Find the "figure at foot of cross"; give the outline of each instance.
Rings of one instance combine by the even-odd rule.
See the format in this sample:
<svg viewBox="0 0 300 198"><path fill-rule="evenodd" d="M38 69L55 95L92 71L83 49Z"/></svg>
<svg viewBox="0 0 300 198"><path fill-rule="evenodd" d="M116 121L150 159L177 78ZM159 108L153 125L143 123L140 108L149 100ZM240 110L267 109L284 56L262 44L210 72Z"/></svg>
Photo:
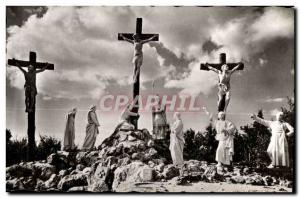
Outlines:
<svg viewBox="0 0 300 198"><path fill-rule="evenodd" d="M143 54L142 47L143 49L143 44L153 41L157 36L155 35L148 39L142 40L139 35L140 34L134 34L133 36L133 40L129 39L125 37L121 34L121 37L126 41L134 45L134 54L132 62L134 65L134 71L133 82L137 82L137 77L138 77L140 73L140 69L142 65L143 61Z"/></svg>
<svg viewBox="0 0 300 198"><path fill-rule="evenodd" d="M35 109L36 97L37 93L36 82L36 74L44 71L47 67L47 65L41 69L37 70L35 69L33 65L29 65L28 67L28 71L27 71L20 66L22 65L17 64L17 67L23 72L25 79L25 83L24 87L25 91L25 105L26 107L25 112L33 112Z"/></svg>

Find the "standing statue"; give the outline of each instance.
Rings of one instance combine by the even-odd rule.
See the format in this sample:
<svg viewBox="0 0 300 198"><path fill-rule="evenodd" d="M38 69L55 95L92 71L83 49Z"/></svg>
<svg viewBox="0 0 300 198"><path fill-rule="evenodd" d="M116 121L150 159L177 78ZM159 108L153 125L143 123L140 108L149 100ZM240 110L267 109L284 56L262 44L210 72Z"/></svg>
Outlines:
<svg viewBox="0 0 300 198"><path fill-rule="evenodd" d="M140 69L142 65L143 61L143 54L142 47L143 49L143 44L153 41L157 36L155 35L148 39L142 40L139 35L140 34L134 34L133 36L133 40L127 38L122 35L124 34L121 34L121 37L126 41L134 45L134 53L132 62L134 65L134 72L133 81L135 82L137 81L137 77L140 73Z"/></svg>
<svg viewBox="0 0 300 198"><path fill-rule="evenodd" d="M25 105L26 107L25 112L33 112L35 108L35 103L36 103L35 99L37 94L36 81L36 74L41 72L45 71L48 65L47 65L41 69L37 70L35 69L33 65L29 65L28 67L28 71L22 68L22 67L17 61L17 65L16 66L23 72L25 79L25 83L24 87L25 91Z"/></svg>
<svg viewBox="0 0 300 198"><path fill-rule="evenodd" d="M170 129L169 128L169 124L167 123L166 112L166 106L164 105L162 105L160 97L157 95L155 99L156 99L156 103L157 105L152 106L152 111L153 129L153 138L156 140L164 140L166 139Z"/></svg>
<svg viewBox="0 0 300 198"><path fill-rule="evenodd" d="M174 114L174 120L175 120L172 126L171 125L170 144L169 149L170 149L172 160L174 165L182 165L184 162L183 156L184 142L183 123L181 119L181 117L180 113L176 112Z"/></svg>
<svg viewBox="0 0 300 198"><path fill-rule="evenodd" d="M69 151L70 150L74 150L75 148L75 142L74 144L75 136L75 117L77 112L77 108L74 108L67 114L66 119L67 119L65 131L64 138L64 146L63 150Z"/></svg>
<svg viewBox="0 0 300 198"><path fill-rule="evenodd" d="M98 127L100 126L100 125L97 118L96 109L96 105L93 105L88 113L88 123L86 127L86 135L82 149L87 151L93 149L96 141L96 138L99 133Z"/></svg>
<svg viewBox="0 0 300 198"><path fill-rule="evenodd" d="M215 137L217 141L219 141L218 147L216 151L216 155L215 159L217 162L217 170L220 172L224 171L223 170L223 165L231 165L232 159L233 161L234 149L234 134L237 132L244 136L247 134L243 132L239 132L236 127L233 123L225 119L225 113L223 112L219 112L218 115L218 120L213 121L212 117L210 118L215 128L217 133Z"/></svg>
<svg viewBox="0 0 300 198"><path fill-rule="evenodd" d="M281 166L289 167L289 158L288 143L286 137L287 136L292 136L294 132L294 130L292 126L286 122L283 121L283 112L280 112L276 114L276 120L274 121L270 121L262 119L258 117L254 114L251 117L252 119L265 126L270 128L272 134L270 143L267 150L268 154L271 159L271 163L268 167L268 168L272 168L276 167Z"/></svg>

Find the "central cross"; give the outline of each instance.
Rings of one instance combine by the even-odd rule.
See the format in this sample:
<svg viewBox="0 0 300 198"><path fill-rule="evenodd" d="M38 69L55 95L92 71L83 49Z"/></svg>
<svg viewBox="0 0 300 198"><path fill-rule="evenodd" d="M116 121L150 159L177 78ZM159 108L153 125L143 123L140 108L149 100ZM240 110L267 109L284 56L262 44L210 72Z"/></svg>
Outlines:
<svg viewBox="0 0 300 198"><path fill-rule="evenodd" d="M159 39L159 35L157 34L143 34L142 31L142 18L137 18L136 23L136 33L119 33L118 36L118 40L125 41L126 41L134 45L134 54L133 61L132 61L134 65L133 82L133 106L131 110L134 113L138 113L139 109L139 100L140 78L140 67L142 66L143 58L143 54L142 50L143 44L144 44L151 41L158 41ZM130 119L130 123L134 125L137 130L138 126L138 117L133 117Z"/></svg>

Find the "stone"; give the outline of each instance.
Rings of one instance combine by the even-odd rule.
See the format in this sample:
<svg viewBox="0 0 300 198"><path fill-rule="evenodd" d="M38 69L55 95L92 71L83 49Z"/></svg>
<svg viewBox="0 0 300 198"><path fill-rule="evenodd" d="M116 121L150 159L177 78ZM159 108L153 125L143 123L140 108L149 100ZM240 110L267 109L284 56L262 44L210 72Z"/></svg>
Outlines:
<svg viewBox="0 0 300 198"><path fill-rule="evenodd" d="M178 168L173 165L169 165L168 167L167 165L162 174L166 180L168 180L180 175L180 173L179 168Z"/></svg>
<svg viewBox="0 0 300 198"><path fill-rule="evenodd" d="M148 164L150 168L154 168L155 167L155 163L153 161L149 161Z"/></svg>
<svg viewBox="0 0 300 198"><path fill-rule="evenodd" d="M88 175L92 172L92 168L90 167L85 167L82 171L83 174Z"/></svg>
<svg viewBox="0 0 300 198"><path fill-rule="evenodd" d="M141 182L142 182L141 173L144 168L149 168L148 166L143 163L139 161L135 161L125 166L119 167L115 170L114 174L114 178L112 186L112 190L114 191L118 191L118 188L123 185L128 185L132 183Z"/></svg>
<svg viewBox="0 0 300 198"><path fill-rule="evenodd" d="M84 192L88 190L88 186L76 186L71 188L67 191L70 192Z"/></svg>
<svg viewBox="0 0 300 198"><path fill-rule="evenodd" d="M46 189L51 188L56 188L57 185L61 178L61 177L55 174L52 174L50 178L45 182L45 187Z"/></svg>
<svg viewBox="0 0 300 198"><path fill-rule="evenodd" d="M22 183L20 179L16 178L15 179L9 180L6 181L6 191L20 191L25 190L24 184Z"/></svg>
<svg viewBox="0 0 300 198"><path fill-rule="evenodd" d="M73 187L78 186L84 186L88 185L87 179L86 175L82 174L76 174L74 175L68 175L62 178L59 183L58 182L57 188L62 191L66 191Z"/></svg>
<svg viewBox="0 0 300 198"><path fill-rule="evenodd" d="M155 166L155 168L154 169L159 172L162 173L164 169L165 165L162 163L158 164L160 165Z"/></svg>
<svg viewBox="0 0 300 198"><path fill-rule="evenodd" d="M154 148L150 148L147 152L151 158L153 158L157 156L157 152Z"/></svg>
<svg viewBox="0 0 300 198"><path fill-rule="evenodd" d="M273 183L273 178L270 176L267 176L263 177L264 182L266 186L271 186Z"/></svg>
<svg viewBox="0 0 300 198"><path fill-rule="evenodd" d="M80 164L79 163L76 167L77 172L78 171L81 171L85 168L84 165Z"/></svg>
<svg viewBox="0 0 300 198"><path fill-rule="evenodd" d="M241 184L245 183L245 180L243 176L232 176L231 178L231 182L234 183L239 183Z"/></svg>
<svg viewBox="0 0 300 198"><path fill-rule="evenodd" d="M137 140L137 138L133 136L129 135L128 137L128 141L132 141L130 142Z"/></svg>
<svg viewBox="0 0 300 198"><path fill-rule="evenodd" d="M63 170L65 169L61 170L60 170L58 175L61 177L63 177L67 175L68 174L68 170Z"/></svg>

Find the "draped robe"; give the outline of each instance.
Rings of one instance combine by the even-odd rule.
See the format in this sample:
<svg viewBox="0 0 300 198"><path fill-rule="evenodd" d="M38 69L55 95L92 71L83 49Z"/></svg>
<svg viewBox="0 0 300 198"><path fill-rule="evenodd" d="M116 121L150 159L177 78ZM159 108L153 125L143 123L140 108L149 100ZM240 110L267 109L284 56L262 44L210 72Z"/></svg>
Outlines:
<svg viewBox="0 0 300 198"><path fill-rule="evenodd" d="M226 165L230 165L231 162L234 154L234 133L236 130L236 128L232 122L225 120L217 120L215 123L215 128L217 132L216 136L216 140L220 141L219 142L218 147L216 153L216 157L215 159L216 161Z"/></svg>
<svg viewBox="0 0 300 198"><path fill-rule="evenodd" d="M86 127L86 135L82 149L85 150L89 150L93 149L94 145L96 141L97 134L99 133L98 129L99 123L97 117L96 112L91 110L88 114L88 123Z"/></svg>
<svg viewBox="0 0 300 198"><path fill-rule="evenodd" d="M183 130L183 125L182 120L178 119L173 124L171 128L170 140L170 144L169 148L171 153L172 160L174 165L180 165L184 163L183 156L184 141Z"/></svg>
<svg viewBox="0 0 300 198"><path fill-rule="evenodd" d="M66 117L67 120L66 125L64 136L64 150L68 150L76 148L75 147L75 142L74 144L75 136L75 114L74 112L70 112Z"/></svg>
<svg viewBox="0 0 300 198"><path fill-rule="evenodd" d="M270 128L272 134L269 146L268 147L267 152L272 162L271 162L273 166L284 166L289 167L289 158L288 143L286 137L286 132L289 131L288 135L293 135L294 131L293 127L289 124L285 122L275 121L270 121L259 118L256 118L256 121L263 125L264 125Z"/></svg>

